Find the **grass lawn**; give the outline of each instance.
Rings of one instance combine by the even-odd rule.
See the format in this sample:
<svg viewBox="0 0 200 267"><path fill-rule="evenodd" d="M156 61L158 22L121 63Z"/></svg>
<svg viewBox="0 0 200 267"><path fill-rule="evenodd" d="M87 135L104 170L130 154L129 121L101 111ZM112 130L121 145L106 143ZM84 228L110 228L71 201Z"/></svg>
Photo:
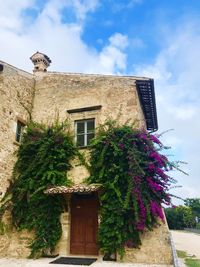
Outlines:
<svg viewBox="0 0 200 267"><path fill-rule="evenodd" d="M195 258L194 256L188 256L186 252L184 251L177 250L177 253L178 257L184 259L185 263L188 267L200 267L200 260Z"/></svg>
<svg viewBox="0 0 200 267"><path fill-rule="evenodd" d="M186 258L185 260L185 264L189 267L200 267L200 260L191 258Z"/></svg>
<svg viewBox="0 0 200 267"><path fill-rule="evenodd" d="M184 251L177 250L177 254L179 258L186 258L187 257L187 253Z"/></svg>

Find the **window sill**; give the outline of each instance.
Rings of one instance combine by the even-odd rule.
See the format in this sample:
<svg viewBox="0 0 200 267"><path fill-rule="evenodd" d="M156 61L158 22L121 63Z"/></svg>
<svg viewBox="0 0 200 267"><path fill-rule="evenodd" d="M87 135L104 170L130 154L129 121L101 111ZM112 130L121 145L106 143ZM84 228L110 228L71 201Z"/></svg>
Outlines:
<svg viewBox="0 0 200 267"><path fill-rule="evenodd" d="M78 146L77 148L80 150L90 149L89 148L89 146Z"/></svg>
<svg viewBox="0 0 200 267"><path fill-rule="evenodd" d="M89 145L85 146L77 146L78 149L91 149L92 147L92 145Z"/></svg>

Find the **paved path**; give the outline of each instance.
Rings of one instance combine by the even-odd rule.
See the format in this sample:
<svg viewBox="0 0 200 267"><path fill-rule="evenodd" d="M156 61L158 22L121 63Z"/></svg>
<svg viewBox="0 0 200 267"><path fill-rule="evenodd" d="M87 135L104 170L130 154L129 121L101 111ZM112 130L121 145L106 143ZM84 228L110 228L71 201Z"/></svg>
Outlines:
<svg viewBox="0 0 200 267"><path fill-rule="evenodd" d="M175 245L176 249L185 251L190 255L194 255L198 258L200 259L200 235L198 234L193 233L184 231L171 231L172 235ZM73 265L53 264L48 265L53 259L49 259L45 258L36 260L24 259L13 259L3 258L1 259L0 260L0 267L65 267L63 266L72 267L80 267L80 265ZM103 262L99 260L91 265L89 266L94 267L170 267L166 265L157 265L135 264L122 263L110 262ZM185 263L181 262L180 266L183 267Z"/></svg>
<svg viewBox="0 0 200 267"><path fill-rule="evenodd" d="M25 259L15 259L1 258L0 261L0 267L81 267L81 265L75 265L55 264L50 264L48 263L52 261L52 259L39 259L35 260ZM137 264L125 263L107 262L103 262L99 260L99 261L96 262L90 265L92 267L171 267L171 265L153 265Z"/></svg>
<svg viewBox="0 0 200 267"><path fill-rule="evenodd" d="M190 256L195 255L196 257L196 258L200 259L200 234L193 233L185 231L177 231L171 230L172 237L174 241L176 249L179 250L186 251Z"/></svg>

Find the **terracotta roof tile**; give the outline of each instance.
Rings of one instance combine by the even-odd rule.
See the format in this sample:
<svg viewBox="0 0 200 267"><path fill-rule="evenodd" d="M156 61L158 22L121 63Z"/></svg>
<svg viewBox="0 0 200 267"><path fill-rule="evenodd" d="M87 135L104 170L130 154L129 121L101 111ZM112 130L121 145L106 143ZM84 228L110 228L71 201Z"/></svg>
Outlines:
<svg viewBox="0 0 200 267"><path fill-rule="evenodd" d="M71 193L86 193L98 191L102 186L99 184L92 184L88 185L84 184L78 184L80 185L66 186L56 186L49 188L44 191L45 194L54 194Z"/></svg>

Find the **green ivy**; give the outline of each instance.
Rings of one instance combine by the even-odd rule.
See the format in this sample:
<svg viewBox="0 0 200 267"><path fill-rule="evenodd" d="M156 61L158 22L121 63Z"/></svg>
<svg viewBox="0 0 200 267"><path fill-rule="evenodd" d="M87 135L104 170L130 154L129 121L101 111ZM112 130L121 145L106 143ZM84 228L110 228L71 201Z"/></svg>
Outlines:
<svg viewBox="0 0 200 267"><path fill-rule="evenodd" d="M11 193L12 213L13 224L20 230L25 229L34 231L35 236L30 246L31 250L31 257L38 257L44 254L53 253L55 246L60 238L62 232L60 220L60 216L63 211L64 204L63 195L48 195L44 194L44 190L50 186L68 185L72 184L67 175L67 172L71 167L70 161L78 154L77 149L73 143L73 139L69 132L67 124L63 124L55 123L55 125L47 127L41 124L31 122L28 126L26 132L23 137L23 141L17 153L17 161L14 168L13 177L10 188L7 193Z"/></svg>

